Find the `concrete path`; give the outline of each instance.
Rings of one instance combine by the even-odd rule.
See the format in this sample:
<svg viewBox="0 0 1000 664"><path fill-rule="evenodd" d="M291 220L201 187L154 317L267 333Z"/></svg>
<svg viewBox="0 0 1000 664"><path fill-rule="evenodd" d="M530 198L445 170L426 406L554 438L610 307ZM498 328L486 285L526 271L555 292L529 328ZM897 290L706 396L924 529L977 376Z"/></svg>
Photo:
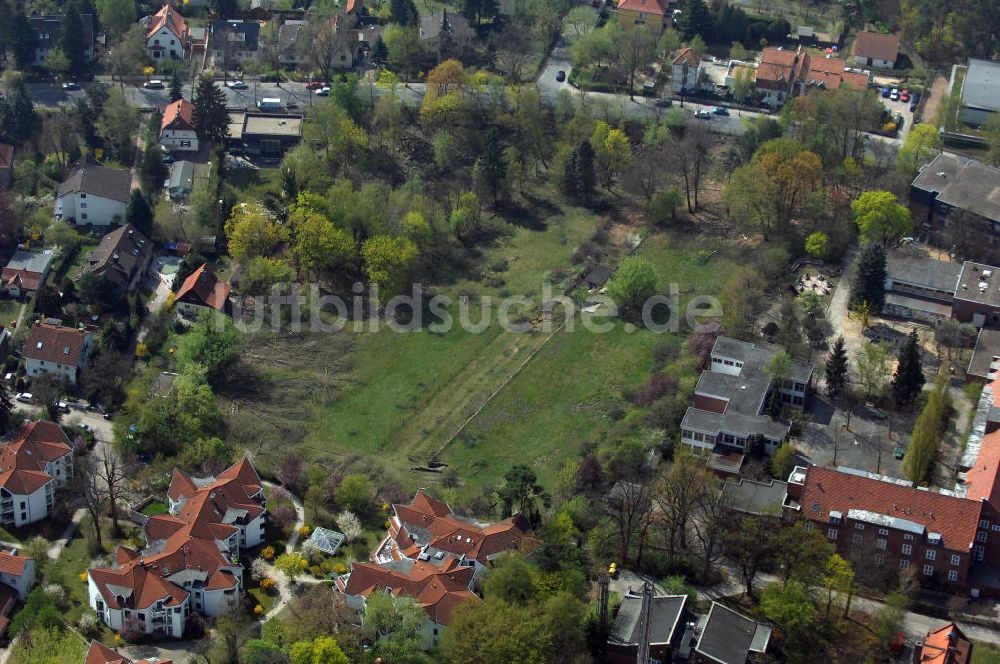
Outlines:
<svg viewBox="0 0 1000 664"><path fill-rule="evenodd" d="M78 508L73 514L70 522L64 530L59 539L52 543L47 552L49 559L54 561L58 559L64 549L72 538L76 530L87 512L85 508Z"/></svg>
<svg viewBox="0 0 1000 664"><path fill-rule="evenodd" d="M297 583L319 583L318 579L306 576L300 577L293 581L289 581L285 575L277 571L273 565L268 565L268 575L275 579L279 597L271 609L262 617L261 621L266 621L274 617L286 606L293 596L293 585ZM291 535L286 545L285 553L294 553L300 538L300 530L305 524L305 516L304 505L298 497L288 492L296 514L296 522ZM264 486L272 489L279 488L276 484L264 480Z"/></svg>

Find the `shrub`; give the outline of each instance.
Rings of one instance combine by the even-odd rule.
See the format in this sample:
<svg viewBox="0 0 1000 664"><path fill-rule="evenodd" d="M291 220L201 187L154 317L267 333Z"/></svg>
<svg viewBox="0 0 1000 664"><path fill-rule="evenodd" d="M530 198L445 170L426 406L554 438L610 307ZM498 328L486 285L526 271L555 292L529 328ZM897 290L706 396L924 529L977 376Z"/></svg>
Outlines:
<svg viewBox="0 0 1000 664"><path fill-rule="evenodd" d="M336 520L337 525L341 532L345 537L346 541L351 542L359 539L363 533L363 528L359 518L353 513L345 509L337 515Z"/></svg>
<svg viewBox="0 0 1000 664"><path fill-rule="evenodd" d="M266 591L269 591L275 588L276 584L275 579L269 577L265 577L260 580L260 588Z"/></svg>
<svg viewBox="0 0 1000 664"><path fill-rule="evenodd" d="M670 375L663 373L656 373L651 376L647 383L635 396L633 401L636 406L646 406L663 397L674 393L677 388L677 379Z"/></svg>
<svg viewBox="0 0 1000 664"><path fill-rule="evenodd" d="M268 545L263 548L261 552L261 557L265 560L272 560L276 554L274 546Z"/></svg>

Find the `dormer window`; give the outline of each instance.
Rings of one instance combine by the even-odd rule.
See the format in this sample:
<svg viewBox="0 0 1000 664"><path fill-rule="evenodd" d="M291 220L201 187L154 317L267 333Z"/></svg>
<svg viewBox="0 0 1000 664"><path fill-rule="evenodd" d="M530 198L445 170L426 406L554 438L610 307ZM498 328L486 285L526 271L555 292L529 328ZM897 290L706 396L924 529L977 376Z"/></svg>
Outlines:
<svg viewBox="0 0 1000 664"><path fill-rule="evenodd" d="M838 511L831 511L829 514L829 523L832 525L840 525L842 520L842 513Z"/></svg>

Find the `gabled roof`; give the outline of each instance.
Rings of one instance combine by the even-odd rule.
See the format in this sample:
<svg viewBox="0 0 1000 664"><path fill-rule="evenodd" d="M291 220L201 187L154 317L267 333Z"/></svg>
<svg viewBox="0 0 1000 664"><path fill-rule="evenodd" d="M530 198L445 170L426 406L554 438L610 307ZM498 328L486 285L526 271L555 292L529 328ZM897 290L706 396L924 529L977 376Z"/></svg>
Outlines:
<svg viewBox="0 0 1000 664"><path fill-rule="evenodd" d="M444 566L438 567L419 561L401 561L382 566L370 563L352 562L351 572L345 591L347 595L367 597L371 592L388 591L395 595L412 597L424 610L432 621L438 624L447 625L451 623L455 609L463 603L480 599L468 589L474 578L474 567L459 566L457 559L450 559Z"/></svg>
<svg viewBox="0 0 1000 664"><path fill-rule="evenodd" d="M671 11L668 4L667 0L622 0L617 7L619 11L623 11L639 12L664 16L670 15Z"/></svg>
<svg viewBox="0 0 1000 664"><path fill-rule="evenodd" d="M870 58L893 62L897 59L900 43L900 38L894 35L868 31L861 31L855 40L854 49L855 55Z"/></svg>
<svg viewBox="0 0 1000 664"><path fill-rule="evenodd" d="M47 272L52 260L52 253L35 253L21 250L17 250L2 271L2 279L5 285L17 284L23 289L36 291L41 287L42 278Z"/></svg>
<svg viewBox="0 0 1000 664"><path fill-rule="evenodd" d="M95 250L88 252L83 271L105 276L121 289L130 285L138 270L145 270L152 255L152 243L146 236L129 224L125 224L105 235Z"/></svg>
<svg viewBox="0 0 1000 664"><path fill-rule="evenodd" d="M720 664L745 664L751 652L762 653L766 651L772 631L771 627L748 618L714 601L707 616L702 619L700 633L695 651Z"/></svg>
<svg viewBox="0 0 1000 664"><path fill-rule="evenodd" d="M161 132L168 129L179 131L194 131L194 126L193 115L194 107L192 103L182 99L169 103L164 111L161 124Z"/></svg>
<svg viewBox="0 0 1000 664"><path fill-rule="evenodd" d="M0 550L0 573L8 574L19 577L23 574L27 565L32 560L29 556L18 555L5 550Z"/></svg>
<svg viewBox="0 0 1000 664"><path fill-rule="evenodd" d="M673 60L672 65L679 65L698 66L701 61L701 54L692 50L691 48L685 47L679 51Z"/></svg>
<svg viewBox="0 0 1000 664"><path fill-rule="evenodd" d="M98 163L88 156L77 161L70 169L70 174L60 186L57 193L58 198L71 194L81 192L123 202L128 202L131 190L131 175L128 170L108 168Z"/></svg>
<svg viewBox="0 0 1000 664"><path fill-rule="evenodd" d="M51 363L79 367L84 356L87 334L84 330L41 322L32 327L23 351L24 358Z"/></svg>
<svg viewBox="0 0 1000 664"><path fill-rule="evenodd" d="M187 33L187 27L185 19L173 8L169 4L165 4L151 19L147 32L147 39L164 27L170 30L182 43L186 37Z"/></svg>
<svg viewBox="0 0 1000 664"><path fill-rule="evenodd" d="M765 84L778 84L787 85L795 76L796 68L799 63L799 56L798 52L771 47L762 50L759 64L756 71L755 77L758 85Z"/></svg>
<svg viewBox="0 0 1000 664"><path fill-rule="evenodd" d="M189 276L176 293L176 301L205 306L221 311L224 307L231 290L231 285L218 279L214 273L206 264L203 264Z"/></svg>
<svg viewBox="0 0 1000 664"><path fill-rule="evenodd" d="M10 441L0 446L0 486L17 495L30 495L44 486L53 479L45 470L46 464L73 453L68 438L59 425L52 422L42 420L25 424L15 433Z"/></svg>
<svg viewBox="0 0 1000 664"><path fill-rule="evenodd" d="M91 641L90 645L85 657L84 664L173 664L173 660L136 660L134 661L97 641Z"/></svg>
<svg viewBox="0 0 1000 664"><path fill-rule="evenodd" d="M253 21L229 20L219 20L212 23L211 29L213 50L222 50L226 40L237 42L241 45L239 50L253 52L257 52L259 43L260 23Z"/></svg>
<svg viewBox="0 0 1000 664"><path fill-rule="evenodd" d="M915 664L969 664L972 660L972 654L973 644L954 623L949 623L938 630L928 633Z"/></svg>

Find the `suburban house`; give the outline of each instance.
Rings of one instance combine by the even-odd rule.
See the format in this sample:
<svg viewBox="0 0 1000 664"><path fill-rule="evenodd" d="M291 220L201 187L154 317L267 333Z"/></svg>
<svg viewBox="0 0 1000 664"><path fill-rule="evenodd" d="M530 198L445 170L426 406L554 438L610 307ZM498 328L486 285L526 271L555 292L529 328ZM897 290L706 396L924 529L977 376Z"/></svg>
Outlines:
<svg viewBox="0 0 1000 664"><path fill-rule="evenodd" d="M131 189L131 175L128 170L109 168L101 165L88 156L80 159L71 167L69 176L58 188L55 206L55 218L78 224L106 226L119 223L124 220Z"/></svg>
<svg viewBox="0 0 1000 664"><path fill-rule="evenodd" d="M913 664L971 664L972 660L973 643L964 634L955 623L950 623L934 631L928 632L924 639L916 644Z"/></svg>
<svg viewBox="0 0 1000 664"><path fill-rule="evenodd" d="M79 372L83 369L92 340L92 334L83 330L72 327L65 327L60 324L44 321L35 324L31 329L22 354L26 361L26 372L28 376L35 377L44 374L52 374L75 385Z"/></svg>
<svg viewBox="0 0 1000 664"><path fill-rule="evenodd" d="M36 39L33 65L40 66L44 64L50 50L59 47L63 28L62 27L63 19L62 15L39 15L28 17L28 21L35 34ZM90 63L94 58L94 16L89 13L81 13L80 18L80 27L84 49L85 60Z"/></svg>
<svg viewBox="0 0 1000 664"><path fill-rule="evenodd" d="M83 273L105 277L113 283L118 292L131 292L140 286L149 267L153 254L152 242L130 224L126 224L105 235L97 247L87 254Z"/></svg>
<svg viewBox="0 0 1000 664"><path fill-rule="evenodd" d="M622 598L613 624L608 631L607 660L610 664L634 664L637 660L638 652L645 630L646 615L649 615L648 643L650 656L654 661L665 662L675 661L674 654L681 645L681 637L685 623L681 621L685 616L687 595L651 595L644 598L642 590L634 591L630 588Z"/></svg>
<svg viewBox="0 0 1000 664"><path fill-rule="evenodd" d="M284 20L278 31L278 55L280 67L294 68L303 63L303 50L300 40L306 32L306 20Z"/></svg>
<svg viewBox="0 0 1000 664"><path fill-rule="evenodd" d="M16 550L9 551L0 549L0 584L14 591L18 600L23 601L35 583L36 571L34 560L28 556L18 555Z"/></svg>
<svg viewBox="0 0 1000 664"><path fill-rule="evenodd" d="M186 200L193 190L194 184L194 163L185 160L175 162L171 167L169 177L166 184L168 196L173 200Z"/></svg>
<svg viewBox="0 0 1000 664"><path fill-rule="evenodd" d="M915 224L926 229L939 230L947 224L950 213L954 210L960 210L980 218L990 224L994 235L1000 234L1000 170L970 158L942 152L930 163L923 165L911 184L910 191L910 206ZM992 242L993 238L983 238Z"/></svg>
<svg viewBox="0 0 1000 664"><path fill-rule="evenodd" d="M244 458L215 477L195 478L175 469L168 492L169 513L149 517L143 526L147 546L142 552L123 546L118 547L113 567L88 569L89 604L104 623L114 630L178 638L182 636L186 620L192 611L211 617L226 615L238 607L243 590L243 566L237 562L241 549L256 547L263 543L266 513L261 480L248 459Z"/></svg>
<svg viewBox="0 0 1000 664"><path fill-rule="evenodd" d="M804 94L811 89L834 90L844 86L862 92L867 91L871 78L870 71L850 68L845 60L838 58L816 56L799 49L795 51L769 47L762 50L755 77L756 88L763 103L774 108L782 106L788 98Z"/></svg>
<svg viewBox="0 0 1000 664"><path fill-rule="evenodd" d="M303 116L290 114L254 113L234 112L229 114L230 119L227 145L231 154L246 157L252 160L256 158L267 160L279 161L287 151L299 144L302 138Z"/></svg>
<svg viewBox="0 0 1000 664"><path fill-rule="evenodd" d="M428 616L421 630L422 644L427 649L437 645L442 632L452 621L455 609L464 603L480 601L478 596L470 590L475 574L474 568L465 565L455 558L448 557L440 561L396 560L381 564L354 562L348 575L337 580L337 588L346 598L349 606L363 612L365 599L373 592L386 592L396 596L412 597Z"/></svg>
<svg viewBox="0 0 1000 664"><path fill-rule="evenodd" d="M889 252L886 263L885 300L884 314L931 324L951 317L954 297L962 268L960 264L933 259L908 253L904 249Z"/></svg>
<svg viewBox="0 0 1000 664"><path fill-rule="evenodd" d="M419 37L427 49L438 53L439 57L444 53L453 52L460 53L473 42L476 36L475 30L465 18L456 12L443 9L422 17L419 26Z"/></svg>
<svg viewBox="0 0 1000 664"><path fill-rule="evenodd" d="M670 25L673 16L670 0L622 0L617 7L618 23L625 29L646 25L654 35L659 35L664 29Z"/></svg>
<svg viewBox="0 0 1000 664"><path fill-rule="evenodd" d="M0 187L8 188L13 172L14 160L13 156L14 148L12 144L0 143Z"/></svg>
<svg viewBox="0 0 1000 664"><path fill-rule="evenodd" d="M989 326L994 327L1000 326L1000 274L997 267L966 261L962 265L958 282L954 294L952 317L963 323L970 323L977 327Z"/></svg>
<svg viewBox="0 0 1000 664"><path fill-rule="evenodd" d="M2 280L9 295L15 297L36 292L45 283L51 268L52 256L50 251L39 253L21 250L16 250L2 271Z"/></svg>
<svg viewBox="0 0 1000 664"><path fill-rule="evenodd" d="M177 310L184 315L195 317L203 310L208 309L220 312L225 312L227 307L229 294L231 290L230 284L218 279L212 270L206 264L202 264L199 268L189 275L176 293L175 304Z"/></svg>
<svg viewBox="0 0 1000 664"><path fill-rule="evenodd" d="M180 99L169 104L163 113L160 134L160 143L166 151L189 151L198 152L199 144L193 118L194 108L193 103Z"/></svg>
<svg viewBox="0 0 1000 664"><path fill-rule="evenodd" d="M209 53L213 66L229 70L235 68L248 60L254 60L258 58L260 29L260 23L253 21L231 20L219 20L212 23L209 41Z"/></svg>
<svg viewBox="0 0 1000 664"><path fill-rule="evenodd" d="M774 394L771 382L766 373L767 366L780 351L776 348L719 336L711 352L710 369L702 372L696 386L693 405L687 409L681 424L681 442L699 454L711 457L709 465L715 464L718 470L725 470L733 463L737 472L751 444L759 440L767 453L772 453L787 437L790 426L788 422L773 417L766 412L772 398L779 399L782 406L803 409L810 392L814 366L794 360L788 375Z"/></svg>
<svg viewBox="0 0 1000 664"><path fill-rule="evenodd" d="M958 114L959 120L963 123L974 126L981 126L1000 109L1000 62L985 59L969 58L960 93L961 98ZM952 71L952 89L956 82L957 65Z"/></svg>
<svg viewBox="0 0 1000 664"><path fill-rule="evenodd" d="M900 45L900 38L894 35L868 31L861 31L854 42L853 59L854 63L860 66L869 66L881 69L890 69L894 68Z"/></svg>
<svg viewBox="0 0 1000 664"><path fill-rule="evenodd" d="M152 16L147 29L145 50L149 57L155 61L167 58L184 59L188 36L188 29L185 19L169 4L164 4L162 8Z"/></svg>
<svg viewBox="0 0 1000 664"><path fill-rule="evenodd" d="M695 641L693 657L688 660L699 664L746 664L760 660L766 652L772 633L771 626L756 621L713 601L708 613L698 619L693 628L693 637Z"/></svg>
<svg viewBox="0 0 1000 664"><path fill-rule="evenodd" d="M86 654L83 664L173 664L173 660L151 659L133 660L108 647L97 641L91 641Z"/></svg>
<svg viewBox="0 0 1000 664"><path fill-rule="evenodd" d="M680 94L695 91L700 87L701 75L701 54L686 47L679 51L672 62L672 91Z"/></svg>
<svg viewBox="0 0 1000 664"><path fill-rule="evenodd" d="M45 519L54 503L56 490L65 485L72 475L73 454L69 439L59 425L49 421L41 420L26 423L6 441L0 443L0 521L6 526L20 527Z"/></svg>

